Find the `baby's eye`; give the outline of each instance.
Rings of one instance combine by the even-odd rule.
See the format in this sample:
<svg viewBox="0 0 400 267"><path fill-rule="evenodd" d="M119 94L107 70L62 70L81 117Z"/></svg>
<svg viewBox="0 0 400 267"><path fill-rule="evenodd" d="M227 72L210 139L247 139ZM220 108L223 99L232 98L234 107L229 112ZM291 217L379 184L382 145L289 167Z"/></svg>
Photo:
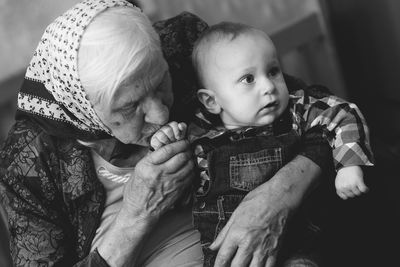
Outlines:
<svg viewBox="0 0 400 267"><path fill-rule="evenodd" d="M253 75L249 74L247 75L246 75L242 78L241 78L240 82L247 83L245 84L250 84L254 83L255 79Z"/></svg>
<svg viewBox="0 0 400 267"><path fill-rule="evenodd" d="M274 77L275 76L279 75L281 72L280 68L278 67L272 67L269 72L269 75Z"/></svg>

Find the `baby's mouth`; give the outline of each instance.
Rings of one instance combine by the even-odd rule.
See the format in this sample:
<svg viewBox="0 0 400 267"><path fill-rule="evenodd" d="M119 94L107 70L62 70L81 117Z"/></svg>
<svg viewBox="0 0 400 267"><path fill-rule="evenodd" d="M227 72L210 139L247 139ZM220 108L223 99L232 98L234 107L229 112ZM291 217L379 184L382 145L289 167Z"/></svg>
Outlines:
<svg viewBox="0 0 400 267"><path fill-rule="evenodd" d="M278 102L276 101L272 101L274 102L271 102L264 106L262 109L267 109L276 107L278 104Z"/></svg>

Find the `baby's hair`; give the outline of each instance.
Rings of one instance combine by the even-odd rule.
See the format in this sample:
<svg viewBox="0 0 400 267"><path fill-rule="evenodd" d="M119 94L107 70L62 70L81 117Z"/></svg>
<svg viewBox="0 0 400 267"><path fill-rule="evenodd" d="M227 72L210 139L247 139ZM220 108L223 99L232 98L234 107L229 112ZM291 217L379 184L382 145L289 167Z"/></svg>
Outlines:
<svg viewBox="0 0 400 267"><path fill-rule="evenodd" d="M203 66L204 62L206 58L206 55L209 50L210 46L221 40L226 40L231 41L243 34L256 31L261 31L251 26L242 23L232 22L227 22L225 21L211 26L201 34L201 35L195 43L192 54L192 62L195 69L200 87L204 87Z"/></svg>
<svg viewBox="0 0 400 267"><path fill-rule="evenodd" d="M162 54L159 37L153 28L151 23L145 14L139 9L135 7L115 7L108 9L93 19L83 35L79 49L78 62L78 68L81 82L92 104L103 103L102 100L111 101L112 97L119 86L125 82L127 78L134 74L134 79L139 81L144 78L159 74L161 66L159 59Z"/></svg>

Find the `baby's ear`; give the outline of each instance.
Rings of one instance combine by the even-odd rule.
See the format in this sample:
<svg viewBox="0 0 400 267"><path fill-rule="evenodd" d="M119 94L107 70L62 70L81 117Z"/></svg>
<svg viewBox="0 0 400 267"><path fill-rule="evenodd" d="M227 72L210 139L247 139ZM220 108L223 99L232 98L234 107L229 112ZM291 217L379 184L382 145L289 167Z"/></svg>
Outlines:
<svg viewBox="0 0 400 267"><path fill-rule="evenodd" d="M219 114L221 113L221 109L220 105L216 102L215 94L212 90L206 89L199 89L197 93L197 96L199 100L209 112L215 114Z"/></svg>

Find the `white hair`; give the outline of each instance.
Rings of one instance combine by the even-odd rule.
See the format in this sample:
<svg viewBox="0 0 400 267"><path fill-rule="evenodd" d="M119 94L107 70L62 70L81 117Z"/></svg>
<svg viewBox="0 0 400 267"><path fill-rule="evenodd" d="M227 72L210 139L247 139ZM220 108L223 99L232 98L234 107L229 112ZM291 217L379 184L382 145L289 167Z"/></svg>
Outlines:
<svg viewBox="0 0 400 267"><path fill-rule="evenodd" d="M82 36L78 57L78 68L81 82L92 104L103 103L103 100L110 101L116 90L127 77L133 75L135 79L140 79L146 75L154 75L158 71L159 59L162 55L159 37L153 28L147 16L140 11L140 9L132 7L114 7L108 9L94 18Z"/></svg>

